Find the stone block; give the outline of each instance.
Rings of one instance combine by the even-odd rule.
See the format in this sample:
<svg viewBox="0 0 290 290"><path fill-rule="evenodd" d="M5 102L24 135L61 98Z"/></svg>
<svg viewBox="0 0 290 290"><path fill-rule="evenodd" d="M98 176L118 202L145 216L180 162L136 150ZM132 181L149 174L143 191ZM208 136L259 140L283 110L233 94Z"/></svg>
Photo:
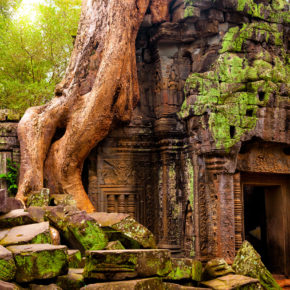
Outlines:
<svg viewBox="0 0 290 290"><path fill-rule="evenodd" d="M38 223L43 222L46 220L45 213L46 215L45 209L42 207L36 207L32 206L26 209L26 210L29 214L32 220Z"/></svg>
<svg viewBox="0 0 290 290"><path fill-rule="evenodd" d="M240 289L240 287L244 287L246 286L250 287L247 289L262 289L259 285L259 280L253 278L240 275L236 275L230 274L225 276L214 279L209 281L204 281L200 283L212 289L220 290L225 289Z"/></svg>
<svg viewBox="0 0 290 290"><path fill-rule="evenodd" d="M82 266L82 258L81 254L79 250L68 250L68 258L69 268L81 268Z"/></svg>
<svg viewBox="0 0 290 290"><path fill-rule="evenodd" d="M48 222L42 222L44 223L39 223L14 227L10 229L0 231L0 244L4 246L21 244L32 243L40 244L41 243L51 243L49 224Z"/></svg>
<svg viewBox="0 0 290 290"><path fill-rule="evenodd" d="M62 288L60 289L69 290L77 290L84 286L85 284L83 273L83 269L69 269L69 271L67 275L59 276L57 279L57 285Z"/></svg>
<svg viewBox="0 0 290 290"><path fill-rule="evenodd" d="M205 287L201 288L192 286L187 286L173 283L165 282L163 283L164 289L165 290L198 290L211 289L209 288L203 288Z"/></svg>
<svg viewBox="0 0 290 290"><path fill-rule="evenodd" d="M17 210L13 210L4 215L0 216L0 228L9 228L17 226L25 225L34 223L28 212L27 212L23 209L15 209Z"/></svg>
<svg viewBox="0 0 290 290"><path fill-rule="evenodd" d="M29 285L31 290L62 290L62 288L55 284L43 285L33 284L31 284Z"/></svg>
<svg viewBox="0 0 290 290"><path fill-rule="evenodd" d="M122 290L120 289L133 290L149 289L160 290L164 290L163 284L161 279L157 278L148 278L146 279L133 280L127 281L109 282L103 283L99 283L87 285L84 287L80 289L82 290Z"/></svg>
<svg viewBox="0 0 290 290"><path fill-rule="evenodd" d="M127 248L156 248L156 244L155 239L153 235L147 228L140 224L133 218L126 214L110 213L104 213L97 212L89 214L104 230L108 235L110 241L114 240L118 240Z"/></svg>
<svg viewBox="0 0 290 290"><path fill-rule="evenodd" d="M58 206L56 205L69 206L76 206L76 202L72 195L68 194L51 194L50 197L52 204Z"/></svg>
<svg viewBox="0 0 290 290"><path fill-rule="evenodd" d="M99 273L114 272L135 272L138 277L163 276L167 275L172 269L172 265L170 257L170 252L167 250L153 249L155 250L126 250L86 251L86 261L84 274L85 278L99 278Z"/></svg>
<svg viewBox="0 0 290 290"><path fill-rule="evenodd" d="M80 211L74 207L55 206L57 207L46 207L46 216L55 228L59 230L62 237L64 237L67 242L72 249L78 249L83 253L87 250L100 250L105 248L108 242L106 234L103 231L98 225L97 222L84 211Z"/></svg>
<svg viewBox="0 0 290 290"><path fill-rule="evenodd" d="M3 290L19 290L24 289L22 288L16 284L14 283L5 282L0 280L0 289Z"/></svg>
<svg viewBox="0 0 290 290"><path fill-rule="evenodd" d="M15 275L16 271L16 268L12 253L8 250L2 246L0 246L0 280L9 281L13 279ZM0 288L1 290L1 285Z"/></svg>
<svg viewBox="0 0 290 290"><path fill-rule="evenodd" d="M247 276L258 279L260 283L264 288L269 289L281 289L271 274L267 269L263 263L260 256L253 247L248 241L244 241L244 242L238 252L234 261L233 266L234 271L238 274Z"/></svg>
<svg viewBox="0 0 290 290"><path fill-rule="evenodd" d="M46 188L44 188L40 190L42 191L32 191L29 195L26 202L27 207L33 206L37 206L41 207L50 205L49 204L50 196L50 190Z"/></svg>
<svg viewBox="0 0 290 290"><path fill-rule="evenodd" d="M125 249L125 248L120 241L116 240L118 241L115 241L109 242L105 249L108 250L121 250Z"/></svg>
<svg viewBox="0 0 290 290"><path fill-rule="evenodd" d="M30 281L42 279L47 279L66 274L68 269L67 252L67 246L58 246L47 244L29 244L31 245L9 246L7 249L13 253L16 266L16 274L15 278L18 283L30 282Z"/></svg>
<svg viewBox="0 0 290 290"><path fill-rule="evenodd" d="M233 269L227 263L223 258L218 258L208 261L207 263L204 270L203 275L203 280L209 280L217 277L224 276L228 274L232 274L235 273Z"/></svg>

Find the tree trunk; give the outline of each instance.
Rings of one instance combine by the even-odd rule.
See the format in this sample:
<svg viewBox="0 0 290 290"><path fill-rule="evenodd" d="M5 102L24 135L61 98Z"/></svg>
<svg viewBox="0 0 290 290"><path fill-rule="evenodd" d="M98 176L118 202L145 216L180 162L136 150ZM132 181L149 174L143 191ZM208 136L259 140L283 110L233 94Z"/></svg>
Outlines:
<svg viewBox="0 0 290 290"><path fill-rule="evenodd" d="M67 71L64 80L56 87L55 96L47 105L28 109L19 124L18 130L21 152L20 180L17 198L25 202L27 195L32 191L41 189L44 185L55 193L64 193L73 195L79 208L90 212L95 210L82 186L81 175L84 161L90 152L109 132L114 120L129 121L133 109L139 98L139 92L136 67L135 52L135 41L138 30L149 4L149 0L84 0L82 6L82 12L75 44ZM152 14L154 23L168 19L169 0L153 0L151 4Z"/></svg>

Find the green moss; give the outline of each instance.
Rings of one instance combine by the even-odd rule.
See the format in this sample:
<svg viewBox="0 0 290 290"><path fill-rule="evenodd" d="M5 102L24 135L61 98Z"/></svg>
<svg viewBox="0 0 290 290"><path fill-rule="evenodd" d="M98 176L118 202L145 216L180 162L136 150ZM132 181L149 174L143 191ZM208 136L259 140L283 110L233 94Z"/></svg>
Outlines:
<svg viewBox="0 0 290 290"><path fill-rule="evenodd" d="M7 281L9 281L13 279L15 275L16 271L16 267L13 258L12 258L8 260L2 259L0 259L0 280Z"/></svg>
<svg viewBox="0 0 290 290"><path fill-rule="evenodd" d="M52 243L51 238L49 233L42 233L38 235L31 240L31 243L34 244L50 244Z"/></svg>

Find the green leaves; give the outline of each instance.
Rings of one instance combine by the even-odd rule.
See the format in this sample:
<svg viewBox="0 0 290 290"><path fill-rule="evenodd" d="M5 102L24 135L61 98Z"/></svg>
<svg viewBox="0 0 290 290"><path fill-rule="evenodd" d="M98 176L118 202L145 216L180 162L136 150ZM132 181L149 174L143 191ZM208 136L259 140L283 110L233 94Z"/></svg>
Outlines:
<svg viewBox="0 0 290 290"><path fill-rule="evenodd" d="M49 101L53 96L53 92L56 84L60 82L64 75L73 46L73 38L76 34L80 13L81 0L47 0L43 3L35 7L37 16L33 21L27 16L20 15L22 10L14 11L10 17L6 17L1 11L1 4L8 0L0 0L0 108L10 108L22 113L29 107L43 104ZM10 12L13 6L18 0L10 0L12 6L4 9Z"/></svg>
<svg viewBox="0 0 290 290"><path fill-rule="evenodd" d="M18 187L17 183L19 167L16 163L9 159L7 159L7 173L3 174L0 174L0 179L2 178L6 180L7 184L7 187L9 194L15 196L17 192Z"/></svg>

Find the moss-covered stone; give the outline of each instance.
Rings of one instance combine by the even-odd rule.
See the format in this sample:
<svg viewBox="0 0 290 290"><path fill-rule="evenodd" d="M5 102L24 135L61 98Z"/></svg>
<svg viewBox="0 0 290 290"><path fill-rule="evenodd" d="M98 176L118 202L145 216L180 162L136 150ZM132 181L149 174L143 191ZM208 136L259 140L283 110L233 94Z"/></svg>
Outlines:
<svg viewBox="0 0 290 290"><path fill-rule="evenodd" d="M107 236L106 235L93 218L92 218L84 211L80 211L74 207L67 207L59 206L55 207L46 207L46 215L49 220L60 232L72 249L78 249L83 253L87 250L99 250L105 248L108 242Z"/></svg>
<svg viewBox="0 0 290 290"><path fill-rule="evenodd" d="M68 250L68 258L69 268L81 268L82 266L82 258L81 254L79 250Z"/></svg>
<svg viewBox="0 0 290 290"><path fill-rule="evenodd" d="M93 251L86 251L86 262L84 274L85 278L98 278L98 273L111 272L135 272L140 277L161 276L165 276L172 270L172 266L170 258L170 253L166 250L159 250L156 249L152 250L127 250Z"/></svg>
<svg viewBox="0 0 290 290"><path fill-rule="evenodd" d="M227 263L223 258L216 258L216 259L209 260L205 266L203 274L203 280L209 280L217 277L224 276L226 275L235 273L233 269Z"/></svg>
<svg viewBox="0 0 290 290"><path fill-rule="evenodd" d="M50 193L49 189L45 188L44 188L40 191L34 191L30 193L27 199L26 203L27 207L34 206L40 206L38 207L48 206L49 204L50 197Z"/></svg>
<svg viewBox="0 0 290 290"><path fill-rule="evenodd" d="M237 254L233 264L233 268L237 274L243 275L258 279L261 285L267 289L281 289L271 274L267 269L263 263L260 256L253 247L248 241L244 241L242 245Z"/></svg>
<svg viewBox="0 0 290 290"><path fill-rule="evenodd" d="M116 240L118 241L115 241L109 242L105 249L108 250L121 250L125 249L125 248L120 241Z"/></svg>
<svg viewBox="0 0 290 290"><path fill-rule="evenodd" d="M61 289L66 290L77 290L84 286L85 284L83 273L83 269L69 269L69 271L67 275L63 275L58 277L57 280L57 285L61 287Z"/></svg>
<svg viewBox="0 0 290 290"><path fill-rule="evenodd" d="M127 248L135 249L140 248L156 248L156 244L155 239L152 233L145 227L139 223L131 217L125 214L103 213L93 213L89 215L103 228L103 229L108 235L110 241L118 240Z"/></svg>
<svg viewBox="0 0 290 290"><path fill-rule="evenodd" d="M34 223L33 219L30 217L28 212L27 212L23 209L16 209L4 215L0 216L0 228L9 228L23 225L30 224Z"/></svg>
<svg viewBox="0 0 290 290"><path fill-rule="evenodd" d="M28 282L38 279L46 279L56 277L56 276L66 274L68 268L67 255L67 250L66 246L56 246L48 244L30 244L32 245L13 246L7 247L13 254L17 269L15 278L17 282L21 283Z"/></svg>
<svg viewBox="0 0 290 290"><path fill-rule="evenodd" d="M44 222L42 223L37 223L29 225L26 225L15 227L11 229L0 231L0 244L4 246L22 244L33 243L37 244L44 243L51 243L50 231L49 224L48 222Z"/></svg>
<svg viewBox="0 0 290 290"><path fill-rule="evenodd" d="M2 246L0 246L0 280L7 281L9 281L13 279L15 275L16 271L16 268L12 253Z"/></svg>

